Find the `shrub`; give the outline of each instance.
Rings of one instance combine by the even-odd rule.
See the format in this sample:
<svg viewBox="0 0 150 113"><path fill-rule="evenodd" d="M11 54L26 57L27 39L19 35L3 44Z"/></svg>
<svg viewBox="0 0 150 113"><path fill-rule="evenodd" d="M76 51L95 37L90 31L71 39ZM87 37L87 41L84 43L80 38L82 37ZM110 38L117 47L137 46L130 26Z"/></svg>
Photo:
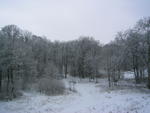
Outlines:
<svg viewBox="0 0 150 113"><path fill-rule="evenodd" d="M19 87L20 85L18 81L15 81L14 84L10 84L7 88L7 84L6 80L3 80L3 85L1 86L3 86L0 93L0 100L13 100L11 99L16 98L22 96L22 92L21 94L20 89Z"/></svg>
<svg viewBox="0 0 150 113"><path fill-rule="evenodd" d="M46 94L47 95L56 95L63 94L65 90L65 85L62 80L58 80L48 77L44 77L46 78L41 78L39 81L38 86L38 90L42 93Z"/></svg>

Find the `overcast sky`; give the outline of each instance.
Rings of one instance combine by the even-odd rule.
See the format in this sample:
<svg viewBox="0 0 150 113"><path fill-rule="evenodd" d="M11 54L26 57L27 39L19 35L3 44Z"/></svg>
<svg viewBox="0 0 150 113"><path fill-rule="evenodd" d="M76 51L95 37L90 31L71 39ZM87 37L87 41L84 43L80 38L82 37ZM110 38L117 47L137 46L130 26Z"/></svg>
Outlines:
<svg viewBox="0 0 150 113"><path fill-rule="evenodd" d="M66 41L76 39L81 36L91 36L103 43L108 43L109 41L114 39L116 33L121 30L124 30L133 26L136 22L138 20L144 17L150 16L150 0L0 0L0 27L10 24L14 24L18 26L23 29L30 31L34 34L42 36L46 36L49 40L57 40Z"/></svg>

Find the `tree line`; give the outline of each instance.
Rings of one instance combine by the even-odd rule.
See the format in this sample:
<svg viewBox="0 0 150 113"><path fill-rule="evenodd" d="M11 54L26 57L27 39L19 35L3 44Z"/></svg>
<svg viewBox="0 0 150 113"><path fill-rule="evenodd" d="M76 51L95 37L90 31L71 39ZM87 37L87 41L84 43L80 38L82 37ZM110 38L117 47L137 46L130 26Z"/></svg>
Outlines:
<svg viewBox="0 0 150 113"><path fill-rule="evenodd" d="M15 93L18 89L23 90L27 89L32 83L40 81L41 78L45 77L49 77L55 80L57 75L61 74L65 76L66 79L68 75L77 76L83 78L87 77L92 78L100 77L103 71L108 72L104 75L108 76L109 86L111 86L111 82L117 82L121 77L121 73L124 71L133 71L135 76L136 83L140 83L146 80L148 88L150 88L150 17L139 20L133 28L125 31L118 32L116 36L115 40L107 44L102 44L97 40L91 37L87 37L83 36L76 40L65 42L56 41L52 42L45 37L35 35L30 32L23 30L19 28L15 25L9 25L1 28L0 33L0 92L12 98L15 98Z"/></svg>
<svg viewBox="0 0 150 113"><path fill-rule="evenodd" d="M146 18L144 18L138 21L133 28L125 30L125 31L118 32L114 41L113 41L108 44L104 45L103 49L104 49L105 66L108 73L109 87L111 84L111 80L116 81L117 81L120 79L121 73L119 72L124 71L132 71L134 72L135 80L136 83L146 82L149 89L150 87L150 17Z"/></svg>
<svg viewBox="0 0 150 113"><path fill-rule="evenodd" d="M28 88L30 84L35 82L40 81L40 79L45 77L49 77L53 79L56 79L57 75L61 74L65 75L65 79L69 73L71 75L74 76L79 76L83 78L90 76L93 74L96 75L98 72L98 65L99 55L102 47L101 46L98 41L94 40L93 38L87 37L81 37L80 39L72 41L66 42L60 42L58 41L52 42L44 37L37 36L27 31L22 30L15 25L10 25L3 27L0 31L0 92L5 92L4 96L5 95L6 95L12 98L15 97L15 93L19 85L19 89L24 90Z"/></svg>

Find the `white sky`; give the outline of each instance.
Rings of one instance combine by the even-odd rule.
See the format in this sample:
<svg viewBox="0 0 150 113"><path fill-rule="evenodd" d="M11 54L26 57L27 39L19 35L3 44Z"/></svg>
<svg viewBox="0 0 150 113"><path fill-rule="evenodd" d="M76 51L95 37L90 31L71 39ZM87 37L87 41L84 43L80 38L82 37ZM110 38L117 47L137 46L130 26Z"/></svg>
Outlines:
<svg viewBox="0 0 150 113"><path fill-rule="evenodd" d="M116 33L121 30L124 30L131 27L140 19L144 17L150 16L150 0L0 0L0 27L10 24L14 24L18 26L23 29L30 31L37 35L44 36L51 40L57 40L66 41L76 39L82 36L93 36L96 40L100 40L101 43L108 43L109 41L114 39Z"/></svg>

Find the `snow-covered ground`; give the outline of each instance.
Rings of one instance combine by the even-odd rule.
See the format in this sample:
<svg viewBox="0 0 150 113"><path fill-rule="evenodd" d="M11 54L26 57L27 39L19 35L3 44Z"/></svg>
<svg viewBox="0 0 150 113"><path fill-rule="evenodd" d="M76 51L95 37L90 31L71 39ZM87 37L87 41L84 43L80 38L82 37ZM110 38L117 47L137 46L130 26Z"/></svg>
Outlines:
<svg viewBox="0 0 150 113"><path fill-rule="evenodd" d="M124 79L134 79L135 77L134 72L132 71L125 71L127 72L123 72ZM148 77L148 73L146 69L144 72L144 76L147 77Z"/></svg>
<svg viewBox="0 0 150 113"><path fill-rule="evenodd" d="M144 89L130 88L126 87L126 88L119 87L115 89L111 90L107 88L107 84L108 84L106 79L101 79L98 84L92 83L87 82L86 80L80 81L78 79L78 82L75 87L77 91L78 92L70 92L60 96L48 96L41 94L33 92L24 93L22 97L12 101L8 102L0 102L0 113L149 113L150 111L150 91L143 88ZM67 80L66 83L67 85Z"/></svg>
<svg viewBox="0 0 150 113"><path fill-rule="evenodd" d="M134 79L135 75L134 77L134 72L128 71L126 72L124 72L124 78L127 79Z"/></svg>

